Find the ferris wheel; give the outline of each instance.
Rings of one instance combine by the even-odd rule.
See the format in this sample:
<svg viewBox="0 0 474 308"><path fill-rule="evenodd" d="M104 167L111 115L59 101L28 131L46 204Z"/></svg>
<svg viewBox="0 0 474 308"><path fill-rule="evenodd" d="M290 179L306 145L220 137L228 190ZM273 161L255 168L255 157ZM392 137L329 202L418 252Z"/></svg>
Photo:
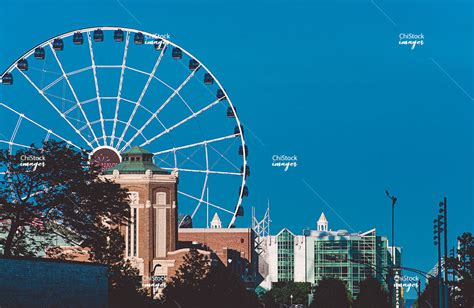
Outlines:
<svg viewBox="0 0 474 308"><path fill-rule="evenodd" d="M249 195L245 179L251 174L247 162L248 149L245 143L243 126L227 92L211 71L192 54L166 37L135 29L120 27L96 27L71 31L46 40L23 54L0 75L0 147L8 148L11 153L49 139L61 140L78 149L86 149L101 166L109 167L121 162L121 154L134 146L139 146L153 153L155 162L161 169L179 172L179 207L181 228L190 220L195 227L208 227L210 214L218 213L224 227L234 227L237 218L243 216L244 210L242 200Z"/></svg>

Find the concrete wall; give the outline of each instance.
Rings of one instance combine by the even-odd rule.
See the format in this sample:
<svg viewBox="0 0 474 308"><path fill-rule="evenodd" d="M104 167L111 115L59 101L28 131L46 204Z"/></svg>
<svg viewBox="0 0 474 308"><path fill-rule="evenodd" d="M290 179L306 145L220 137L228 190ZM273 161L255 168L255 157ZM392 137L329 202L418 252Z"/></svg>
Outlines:
<svg viewBox="0 0 474 308"><path fill-rule="evenodd" d="M294 282L306 282L306 270L307 266L306 261L306 244L304 236L295 236L294 241Z"/></svg>
<svg viewBox="0 0 474 308"><path fill-rule="evenodd" d="M315 279L315 266L314 268L315 262L315 238L311 237L306 237L306 281L309 282L314 283Z"/></svg>
<svg viewBox="0 0 474 308"><path fill-rule="evenodd" d="M86 263L70 261L63 261L48 259L20 258L10 258L0 257L0 308L17 307L23 307L27 308L38 307L50 308L55 307L99 307L97 308L108 307L108 290L107 267L90 263Z"/></svg>
<svg viewBox="0 0 474 308"><path fill-rule="evenodd" d="M264 274L264 281L259 285L263 288L268 290L272 288L272 283L278 281L278 266L277 262L278 250L278 245L276 240L276 236L268 236L264 238L262 246L264 247L264 253L260 256L264 259L267 264L267 268L266 277Z"/></svg>

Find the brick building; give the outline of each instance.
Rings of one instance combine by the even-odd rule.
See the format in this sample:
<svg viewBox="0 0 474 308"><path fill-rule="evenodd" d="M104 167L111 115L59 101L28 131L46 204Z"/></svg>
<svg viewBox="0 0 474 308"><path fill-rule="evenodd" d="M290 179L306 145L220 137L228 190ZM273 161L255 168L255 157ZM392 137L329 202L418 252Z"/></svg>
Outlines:
<svg viewBox="0 0 474 308"><path fill-rule="evenodd" d="M126 242L125 255L139 271L142 278L144 287L149 287L153 279L154 285L158 284L164 287L166 281L171 277L182 262L184 256L190 248L177 249L178 227L177 223L178 209L177 196L178 174L174 172L169 172L161 169L152 162L153 154L139 147L133 147L122 155L122 162L104 172L104 178L114 181L129 191L131 218L129 225L120 228ZM205 255L210 252L200 251Z"/></svg>
<svg viewBox="0 0 474 308"><path fill-rule="evenodd" d="M180 228L178 231L179 247L201 247L214 253L224 265L231 269L236 274L240 276L246 284L248 288L254 288L257 280L258 269L257 256L255 250L255 232L250 228L221 228L220 221L216 213L211 224L211 228Z"/></svg>

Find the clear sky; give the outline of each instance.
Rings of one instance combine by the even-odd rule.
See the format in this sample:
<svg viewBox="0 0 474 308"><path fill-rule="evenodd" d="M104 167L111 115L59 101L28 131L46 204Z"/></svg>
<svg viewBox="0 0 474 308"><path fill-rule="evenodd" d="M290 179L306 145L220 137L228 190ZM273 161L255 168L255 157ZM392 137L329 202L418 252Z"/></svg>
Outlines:
<svg viewBox="0 0 474 308"><path fill-rule="evenodd" d="M474 231L473 198L473 45L472 3L468 1L386 1L161 1L41 1L0 1L0 71L24 52L45 39L73 29L103 25L129 26L160 34L169 33L172 41L184 46L206 64L225 86L238 110L245 127L252 173L249 182L250 197L245 201L246 217L238 225L250 225L250 206L255 206L259 215L263 214L268 198L271 203L272 233L286 227L299 234L306 227L314 228L321 211L325 212L331 228L363 231L376 227L379 234L390 235L390 202L383 193L388 189L399 198L396 209L396 244L403 247L403 263L408 266L430 271L436 260L432 237L433 219L437 213L437 205L444 195L448 197L450 245L455 245L455 237L464 231ZM273 155L296 155L298 166L285 171L271 165ZM399 43L400 33L423 34L424 45L412 49Z"/></svg>

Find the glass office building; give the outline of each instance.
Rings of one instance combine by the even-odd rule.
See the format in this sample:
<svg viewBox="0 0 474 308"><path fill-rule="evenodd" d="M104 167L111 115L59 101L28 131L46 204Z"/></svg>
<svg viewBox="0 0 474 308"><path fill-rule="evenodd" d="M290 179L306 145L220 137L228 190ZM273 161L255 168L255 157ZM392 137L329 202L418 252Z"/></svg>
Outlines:
<svg viewBox="0 0 474 308"><path fill-rule="evenodd" d="M375 228L366 232L353 233L343 230L333 231L328 228L328 221L323 213L318 221L316 230L304 230L302 235L295 235L287 229L283 229L275 236L269 236L264 239L264 251L260 261L266 263L268 270L261 285L265 289L271 288L271 283L283 281L309 282L316 286L323 277L335 277L345 282L349 291L356 297L360 290L360 283L368 277L373 276L385 286L388 272L388 266L390 261L388 241L386 237L377 235Z"/></svg>

